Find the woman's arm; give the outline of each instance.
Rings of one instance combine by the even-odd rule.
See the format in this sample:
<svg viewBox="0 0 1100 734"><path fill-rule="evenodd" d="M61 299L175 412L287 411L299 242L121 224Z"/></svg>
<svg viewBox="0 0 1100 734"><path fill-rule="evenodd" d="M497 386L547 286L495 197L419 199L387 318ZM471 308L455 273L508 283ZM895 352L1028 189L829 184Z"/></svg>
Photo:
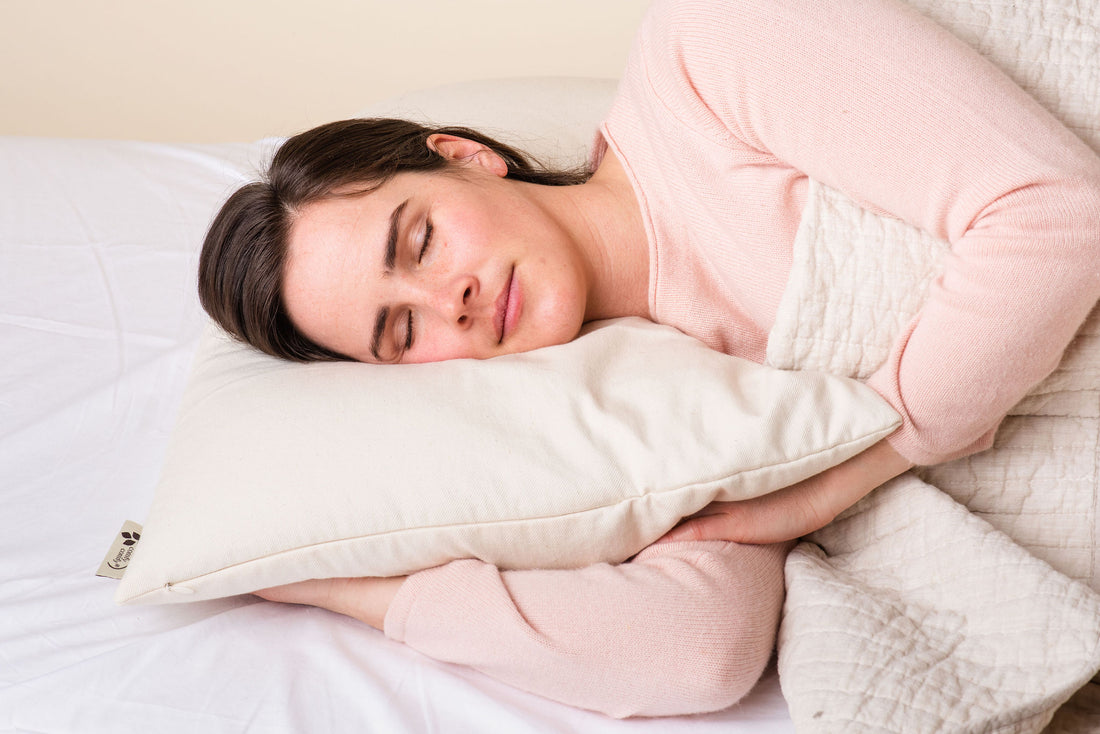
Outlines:
<svg viewBox="0 0 1100 734"><path fill-rule="evenodd" d="M912 463L897 453L887 441L882 441L846 462L784 489L751 500L713 503L669 532L660 542L723 539L744 543L776 543L797 538L825 526L844 510L879 486L912 467Z"/></svg>
<svg viewBox="0 0 1100 734"><path fill-rule="evenodd" d="M618 565L600 564L577 570L503 571L477 560L458 561L401 579L344 579L306 582L259 593L265 598L321 606L384 627L386 634L436 659L467 665L512 685L555 700L615 716L687 714L720 709L735 703L753 687L771 657L784 593L782 568L789 546L746 546L721 542L667 543L645 549L632 561Z"/></svg>
<svg viewBox="0 0 1100 734"><path fill-rule="evenodd" d="M847 506L914 463L934 464L988 447L1003 416L1036 383L1050 373L1100 294L1100 158L999 70L955 37L897 0L741 0L735 3L676 0L662 3L651 22L656 29L646 60L656 92L695 104L679 104L694 126L722 144L760 151L759 165L789 166L846 193L873 210L890 213L950 242L951 252L921 311L898 337L885 364L867 381L903 415L903 426L884 443L842 465L781 492L746 502L715 505L670 533L672 539L722 538L747 542L768 542L800 536L826 524Z"/></svg>
<svg viewBox="0 0 1100 734"><path fill-rule="evenodd" d="M868 381L903 415L903 427L888 439L897 451L916 464L934 464L990 446L994 430L1008 410L1059 363L1062 352L1100 294L1100 158L992 64L944 30L897 0L740 0L736 2L681 0L661 3L652 22L657 26L646 57L653 88L690 119L687 123L720 144L759 151L758 166L789 166L848 194L869 208L889 213L951 242L943 274L932 286L925 306L898 338L885 364Z"/></svg>
<svg viewBox="0 0 1100 734"><path fill-rule="evenodd" d="M314 579L258 591L254 594L268 601L316 606L354 618L382 631L386 613L407 578L406 576L380 578L369 577L351 578Z"/></svg>

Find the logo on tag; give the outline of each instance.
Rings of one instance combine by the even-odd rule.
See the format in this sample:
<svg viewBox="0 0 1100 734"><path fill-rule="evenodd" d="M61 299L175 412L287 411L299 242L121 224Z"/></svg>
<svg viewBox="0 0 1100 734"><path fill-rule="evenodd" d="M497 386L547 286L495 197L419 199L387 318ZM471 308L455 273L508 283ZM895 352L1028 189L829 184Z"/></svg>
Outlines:
<svg viewBox="0 0 1100 734"><path fill-rule="evenodd" d="M95 575L118 580L122 578L136 548L137 544L140 540L142 527L131 521L126 520Z"/></svg>

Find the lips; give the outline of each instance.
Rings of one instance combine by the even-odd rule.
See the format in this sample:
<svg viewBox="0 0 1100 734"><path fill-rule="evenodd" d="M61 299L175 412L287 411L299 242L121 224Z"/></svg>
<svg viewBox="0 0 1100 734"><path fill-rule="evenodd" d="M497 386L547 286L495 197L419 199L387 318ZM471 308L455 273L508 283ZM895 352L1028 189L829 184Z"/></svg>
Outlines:
<svg viewBox="0 0 1100 734"><path fill-rule="evenodd" d="M514 265L500 294L497 298L494 305L495 309L493 321L495 330L498 336L498 343L502 343L507 336L513 331L518 320L522 305L522 296L519 289L519 284L515 276Z"/></svg>

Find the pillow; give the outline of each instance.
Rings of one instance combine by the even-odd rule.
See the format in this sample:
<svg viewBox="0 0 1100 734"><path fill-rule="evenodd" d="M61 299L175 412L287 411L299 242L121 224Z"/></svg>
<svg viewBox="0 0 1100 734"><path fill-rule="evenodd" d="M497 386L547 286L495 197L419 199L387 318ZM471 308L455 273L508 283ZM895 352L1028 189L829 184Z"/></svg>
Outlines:
<svg viewBox="0 0 1100 734"><path fill-rule="evenodd" d="M555 167L568 167L586 164L597 130L610 108L618 80L580 77L525 77L508 79L491 79L452 83L412 92L376 102L358 112L359 117L398 117L435 125L458 125L473 128L519 148L544 164Z"/></svg>
<svg viewBox="0 0 1100 734"><path fill-rule="evenodd" d="M310 578L400 575L461 558L479 558L505 568L564 568L626 560L689 514L714 501L750 498L792 484L852 456L895 430L899 417L876 393L856 381L819 373L781 371L722 354L673 329L637 318L597 323L569 344L506 357L394 366L341 363L295 364L265 356L211 327L203 337L147 522L115 599L121 602L174 602L227 596Z"/></svg>

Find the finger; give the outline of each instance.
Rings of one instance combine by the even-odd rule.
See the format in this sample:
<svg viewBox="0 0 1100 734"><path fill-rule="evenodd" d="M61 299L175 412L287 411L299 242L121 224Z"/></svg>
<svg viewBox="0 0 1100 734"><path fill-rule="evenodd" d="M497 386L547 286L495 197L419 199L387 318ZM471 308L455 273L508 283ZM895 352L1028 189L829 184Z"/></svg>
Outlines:
<svg viewBox="0 0 1100 734"><path fill-rule="evenodd" d="M672 529L656 542L660 543L669 542L715 540L729 540L733 538L727 537L731 530L730 516L726 514L716 514L688 519Z"/></svg>
<svg viewBox="0 0 1100 734"><path fill-rule="evenodd" d="M263 599L276 602L317 606L324 606L328 600L332 590L333 580L328 579L322 580L308 580L260 590L253 593Z"/></svg>
<svg viewBox="0 0 1100 734"><path fill-rule="evenodd" d="M682 522L710 516L717 515L730 511L736 504L744 504L753 500L744 500L739 503L733 502L716 501L710 503L693 513L684 517Z"/></svg>

